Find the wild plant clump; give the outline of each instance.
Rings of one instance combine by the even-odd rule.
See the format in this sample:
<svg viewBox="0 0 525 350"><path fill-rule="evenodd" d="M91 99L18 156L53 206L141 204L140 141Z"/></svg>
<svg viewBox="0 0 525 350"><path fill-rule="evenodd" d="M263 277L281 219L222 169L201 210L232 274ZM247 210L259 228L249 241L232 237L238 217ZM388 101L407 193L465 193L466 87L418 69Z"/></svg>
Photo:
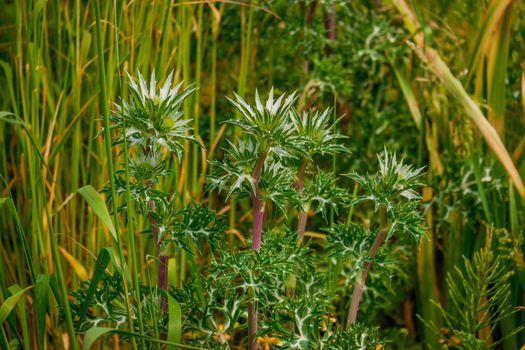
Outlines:
<svg viewBox="0 0 525 350"><path fill-rule="evenodd" d="M207 178L208 190L224 194L223 200L247 198L251 209L251 250L247 241L233 246L225 238L226 220L200 203L186 203L179 195L163 191L162 177L171 172L173 162L178 162L186 141L197 143L180 107L195 88L181 89L181 82L172 88L172 75L159 90L153 74L148 84L139 73L139 83L129 76L130 98L117 103L112 119L116 137L113 144L123 146L123 169L116 171L117 194L128 197L127 205L135 204L157 253L151 260L156 266L156 286L140 282L137 304L131 311L131 317L139 319L133 331L151 339L164 334L169 339L200 347L223 349L240 345L250 349L274 347L286 349L374 349L387 343L375 326L356 323L361 299L374 298L366 287L368 272L374 273L375 279L395 277L395 246L405 241L403 234L416 243L424 234L417 190L422 169L414 169L386 150L379 158L380 168L377 173L362 175L352 173L347 175L360 189L356 196L337 184L342 180L337 174L323 170L317 160L327 155L348 154L345 137L334 131L337 121L331 109L298 111L295 106L298 94L276 96L273 88L264 101L256 91L254 106L237 95L230 101L238 112L239 118L228 121L237 137L225 144L222 159L209 161L214 172ZM75 301L72 305L78 331L105 325L120 330L129 329L129 315L125 309L125 292L120 284L121 275L104 273L74 293ZM378 221L368 224L353 222L350 215L345 223L334 222L334 215L369 201ZM323 240L315 242L305 235L308 218L318 217L331 227L322 235ZM192 275L185 278L177 274L176 257L184 251L190 257ZM172 337L173 311L180 314L178 338ZM266 224L266 217L281 215L285 220L280 224ZM95 283L103 286L93 290Z"/></svg>

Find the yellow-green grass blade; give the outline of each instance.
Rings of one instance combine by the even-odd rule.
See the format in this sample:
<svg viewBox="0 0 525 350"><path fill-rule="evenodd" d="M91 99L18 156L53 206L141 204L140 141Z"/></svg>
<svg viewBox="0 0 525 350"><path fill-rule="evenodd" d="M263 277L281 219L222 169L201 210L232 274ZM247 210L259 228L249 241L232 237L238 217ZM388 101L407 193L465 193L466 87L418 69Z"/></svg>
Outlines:
<svg viewBox="0 0 525 350"><path fill-rule="evenodd" d="M409 83L403 76L397 67L392 63L391 65L395 75L397 79L410 111L413 119L417 128L421 130L421 124L422 118L420 110L418 104L417 100Z"/></svg>
<svg viewBox="0 0 525 350"><path fill-rule="evenodd" d="M32 285L20 290L6 299L0 308L0 326L5 321L14 308L21 300L24 297L25 293L34 288L34 286Z"/></svg>
<svg viewBox="0 0 525 350"><path fill-rule="evenodd" d="M485 17L478 31L478 32L473 49L470 55L470 60L467 66L468 73L465 82L465 86L468 86L474 74L477 70L476 68L479 64L482 57L487 49L487 47L492 41L492 35L497 24L501 21L506 9L514 0L495 0L497 1L492 1L488 9Z"/></svg>
<svg viewBox="0 0 525 350"><path fill-rule="evenodd" d="M17 230L19 234L19 238L22 245L27 266L29 270L31 281L34 282L35 274L32 260L29 245L26 238L25 233L13 200L9 197L0 198L0 209L6 207L9 213L13 219L17 227Z"/></svg>
<svg viewBox="0 0 525 350"><path fill-rule="evenodd" d="M182 317L180 304L178 302L172 295L168 293L168 314L169 318L168 323L168 330L167 341L174 343L180 343L182 331ZM172 286L176 287L176 259L171 257L168 261L168 283ZM168 346L167 349L174 350L178 347L172 346Z"/></svg>
<svg viewBox="0 0 525 350"><path fill-rule="evenodd" d="M506 84L509 53L510 39L513 15L513 7L511 3L505 10L497 26L492 35L491 45L487 61L487 86L488 118L491 123L496 129L501 138L505 141L505 124L506 90Z"/></svg>
<svg viewBox="0 0 525 350"><path fill-rule="evenodd" d="M104 201L100 195L91 185L88 185L78 189L77 192L82 196L89 206L104 224L111 234L116 243L117 241L117 234L112 220L106 205Z"/></svg>

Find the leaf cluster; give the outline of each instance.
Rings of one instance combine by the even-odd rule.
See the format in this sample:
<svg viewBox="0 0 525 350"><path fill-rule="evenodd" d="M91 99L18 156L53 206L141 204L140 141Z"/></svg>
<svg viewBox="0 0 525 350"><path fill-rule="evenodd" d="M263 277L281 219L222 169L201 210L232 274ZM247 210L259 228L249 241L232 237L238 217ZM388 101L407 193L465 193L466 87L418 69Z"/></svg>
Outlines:
<svg viewBox="0 0 525 350"><path fill-rule="evenodd" d="M416 190L423 185L420 180L423 169L417 169L401 160L397 160L396 154L391 154L385 149L383 156L378 156L379 164L379 170L374 174L361 175L354 172L346 175L348 177L353 180L364 190L364 194L359 195L352 199L351 203L356 204L364 202L372 202L375 212L378 212L380 208L384 209L391 223L388 229L387 239L391 238L394 234L398 233L405 234L417 241L424 235L425 231L422 225L422 216L417 209L420 196Z"/></svg>

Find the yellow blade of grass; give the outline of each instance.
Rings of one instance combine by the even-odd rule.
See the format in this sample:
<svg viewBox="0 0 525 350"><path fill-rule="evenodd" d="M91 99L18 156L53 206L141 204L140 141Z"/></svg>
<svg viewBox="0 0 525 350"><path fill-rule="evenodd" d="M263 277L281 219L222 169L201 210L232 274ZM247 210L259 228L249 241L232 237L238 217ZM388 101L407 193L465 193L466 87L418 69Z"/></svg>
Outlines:
<svg viewBox="0 0 525 350"><path fill-rule="evenodd" d="M89 280L89 276L86 269L84 267L80 262L65 249L64 248L59 246L58 248L64 257L72 267L82 282Z"/></svg>
<svg viewBox="0 0 525 350"><path fill-rule="evenodd" d="M406 26L413 36L415 43L412 47L419 56L425 61L451 94L458 100L463 107L466 114L472 120L483 136L488 145L495 154L503 166L519 194L525 201L525 188L521 178L508 152L495 129L484 116L479 107L475 102L468 94L461 83L451 72L448 66L441 58L438 52L425 44L422 32L419 29L419 25L415 15L404 0L393 0L393 3L402 16Z"/></svg>

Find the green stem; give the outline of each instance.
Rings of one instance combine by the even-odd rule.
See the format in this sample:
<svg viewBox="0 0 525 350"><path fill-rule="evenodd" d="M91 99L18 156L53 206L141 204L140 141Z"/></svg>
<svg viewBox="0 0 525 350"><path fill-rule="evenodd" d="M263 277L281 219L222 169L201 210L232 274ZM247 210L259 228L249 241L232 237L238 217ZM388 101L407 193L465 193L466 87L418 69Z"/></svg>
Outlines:
<svg viewBox="0 0 525 350"><path fill-rule="evenodd" d="M144 334L144 326L143 322L141 301L140 286L135 239L133 231L133 202L131 198L131 193L129 177L129 162L127 150L128 150L128 141L126 136L126 130L125 119L122 127L123 145L125 152L123 152L125 175L126 199L126 207L127 229L128 236L130 247L130 251L132 264L133 280L136 298L138 317L140 334ZM118 21L116 7L116 0L114 2L114 16L115 21L114 32L116 45L115 45L119 82L119 86L122 92L122 87L119 60ZM143 339L141 339L141 347L145 348L145 343Z"/></svg>
<svg viewBox="0 0 525 350"><path fill-rule="evenodd" d="M125 263L120 235L119 226L118 214L117 197L114 174L113 159L111 141L111 134L107 101L106 77L104 57L104 52L102 42L102 37L100 9L100 5L99 0L92 2L96 18L95 33L97 53L98 53L98 66L101 92L100 93L100 111L102 115L104 124L104 137L106 153L110 184L110 190L112 198L113 220L116 233L117 252L123 271L125 268ZM122 279L125 295L129 325L130 330L134 332L133 319L129 297L127 282L123 272ZM133 348L136 348L135 340L132 340Z"/></svg>
<svg viewBox="0 0 525 350"><path fill-rule="evenodd" d="M202 66L202 38L203 32L202 28L203 22L203 6L201 3L198 7L198 21L196 37L197 35L197 43L195 77L195 81L198 87L200 85ZM194 198L199 194L199 176L198 171L200 146L197 143L192 146L192 171L191 175L192 179L192 194ZM193 126L195 138L199 139L199 115L200 111L199 107L200 93L200 89L195 92L194 121Z"/></svg>

